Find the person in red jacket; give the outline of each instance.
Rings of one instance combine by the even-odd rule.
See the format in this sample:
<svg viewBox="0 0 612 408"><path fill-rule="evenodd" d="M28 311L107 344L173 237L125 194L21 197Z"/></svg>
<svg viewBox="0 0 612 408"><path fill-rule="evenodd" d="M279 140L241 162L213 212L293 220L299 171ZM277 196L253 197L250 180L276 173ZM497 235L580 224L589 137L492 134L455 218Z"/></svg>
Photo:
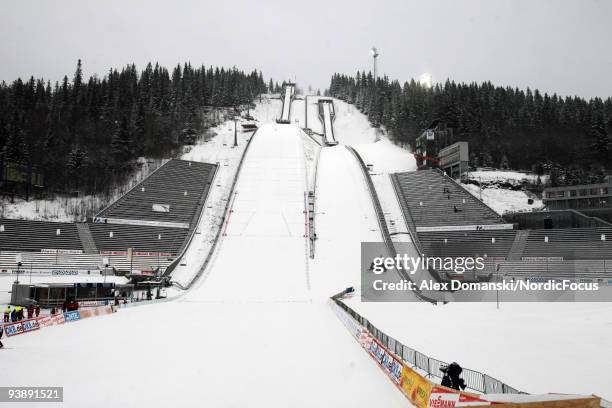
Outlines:
<svg viewBox="0 0 612 408"><path fill-rule="evenodd" d="M72 300L68 302L67 307L66 306L67 311L74 311L78 310L79 307L77 302L73 300Z"/></svg>
<svg viewBox="0 0 612 408"><path fill-rule="evenodd" d="M32 304L31 304L27 306L27 318L30 319L33 317L34 312L34 308Z"/></svg>

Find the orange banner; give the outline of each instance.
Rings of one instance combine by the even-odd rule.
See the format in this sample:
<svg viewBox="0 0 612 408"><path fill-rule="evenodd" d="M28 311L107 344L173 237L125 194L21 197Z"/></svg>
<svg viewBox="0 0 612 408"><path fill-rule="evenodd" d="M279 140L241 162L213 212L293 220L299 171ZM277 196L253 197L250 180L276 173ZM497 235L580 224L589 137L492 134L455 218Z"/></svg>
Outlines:
<svg viewBox="0 0 612 408"><path fill-rule="evenodd" d="M429 405L429 399L432 388L432 384L408 366L404 364L402 368L401 380L400 385L405 394L413 404L420 408L427 408Z"/></svg>

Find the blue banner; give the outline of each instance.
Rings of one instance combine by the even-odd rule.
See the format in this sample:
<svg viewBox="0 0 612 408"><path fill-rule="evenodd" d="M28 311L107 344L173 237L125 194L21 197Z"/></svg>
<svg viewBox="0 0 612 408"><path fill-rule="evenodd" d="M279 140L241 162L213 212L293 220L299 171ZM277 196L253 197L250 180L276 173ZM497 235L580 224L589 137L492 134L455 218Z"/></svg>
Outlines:
<svg viewBox="0 0 612 408"><path fill-rule="evenodd" d="M75 321L80 320L80 313L77 309L77 311L73 311L65 312L64 314L64 318L65 322Z"/></svg>

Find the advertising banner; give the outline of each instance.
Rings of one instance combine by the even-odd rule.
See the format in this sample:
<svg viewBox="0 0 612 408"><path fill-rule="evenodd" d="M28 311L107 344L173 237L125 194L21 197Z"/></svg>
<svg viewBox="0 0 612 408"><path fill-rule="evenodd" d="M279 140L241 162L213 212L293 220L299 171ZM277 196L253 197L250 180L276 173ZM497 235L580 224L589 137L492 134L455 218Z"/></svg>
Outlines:
<svg viewBox="0 0 612 408"><path fill-rule="evenodd" d="M514 228L514 224L489 224L479 225L473 224L475 225L466 225L444 226L416 227L416 232L438 232L457 231L480 230L510 230Z"/></svg>
<svg viewBox="0 0 612 408"><path fill-rule="evenodd" d="M408 366L399 359L384 346L371 336L368 332L364 331L359 337L358 340L361 344L388 374L391 379L397 384L408 399L416 406L420 408L424 408L433 407L438 408L491 405L490 402L480 399L477 395L453 390L433 383Z"/></svg>
<svg viewBox="0 0 612 408"><path fill-rule="evenodd" d="M98 307L103 306L108 304L108 302L106 301L80 301L79 303L78 301L79 307Z"/></svg>
<svg viewBox="0 0 612 408"><path fill-rule="evenodd" d="M429 407L434 408L459 407L474 406L487 406L492 404L488 401L483 400L474 395L471 395L467 393L459 392L440 386L436 386L432 388L429 399Z"/></svg>
<svg viewBox="0 0 612 408"><path fill-rule="evenodd" d="M144 257L168 257L173 254L166 252L160 252L140 251L133 251L133 256ZM104 250L99 252L102 255L110 255L127 256L129 251L112 251Z"/></svg>
<svg viewBox="0 0 612 408"><path fill-rule="evenodd" d="M29 320L24 320L4 325L4 330L7 336L8 337L25 333L31 331L40 329L37 319L27 319Z"/></svg>
<svg viewBox="0 0 612 408"><path fill-rule="evenodd" d="M430 395L433 387L431 383L405 364L403 364L400 383L402 389L405 394L414 405L420 408L427 408L429 405Z"/></svg>
<svg viewBox="0 0 612 408"><path fill-rule="evenodd" d="M41 328L42 327L46 327L54 325L63 324L64 322L64 315L60 313L58 314L52 315L41 317L43 318L38 318L38 322Z"/></svg>
<svg viewBox="0 0 612 408"><path fill-rule="evenodd" d="M0 273L12 274L31 275L43 275L66 276L68 275L73 276L81 274L87 275L94 271L97 273L98 269L85 270L77 269L57 269L43 268L33 269L27 268L29 269L4 268L0 268Z"/></svg>
<svg viewBox="0 0 612 408"><path fill-rule="evenodd" d="M62 315L64 315L64 321L67 322L75 321L80 320L80 312L77 310L73 311L66 312Z"/></svg>
<svg viewBox="0 0 612 408"><path fill-rule="evenodd" d="M403 363L399 360L375 339L370 337L363 340L360 339L360 343L367 349L372 356L374 356L381 366L397 384L400 384Z"/></svg>
<svg viewBox="0 0 612 408"><path fill-rule="evenodd" d="M60 249L44 248L40 250L40 253L47 254L65 254L70 255L83 254L83 250L79 250L71 249L70 250L66 249Z"/></svg>

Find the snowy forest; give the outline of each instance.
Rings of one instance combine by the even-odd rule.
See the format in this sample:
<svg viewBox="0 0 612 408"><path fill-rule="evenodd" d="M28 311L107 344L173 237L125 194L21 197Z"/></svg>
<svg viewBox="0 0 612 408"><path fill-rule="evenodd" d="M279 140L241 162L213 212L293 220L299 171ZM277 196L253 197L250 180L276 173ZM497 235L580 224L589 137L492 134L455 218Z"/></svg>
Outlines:
<svg viewBox="0 0 612 408"><path fill-rule="evenodd" d="M588 101L582 98L543 94L537 90L495 86L489 82L468 84L451 81L428 87L413 81L402 83L383 77L374 82L371 73L357 72L355 77L333 74L329 90L330 95L351 103L367 115L373 126L384 126L397 141L414 144L415 138L435 119L439 119L454 130L455 141L469 141L471 166L499 167L502 160L514 169L534 170L539 174L548 173L553 185L599 182L612 170L612 99L593 98Z"/></svg>
<svg viewBox="0 0 612 408"><path fill-rule="evenodd" d="M0 82L0 152L3 160L35 167L44 174L46 190L55 192L78 191L86 193L100 192L123 180L133 171L138 157L155 158L170 158L182 145L193 143L196 137L210 124L205 122L203 112L206 107L233 107L250 103L253 98L267 90L261 72L246 73L236 69L193 67L188 63L174 67L171 73L166 68L149 63L140 73L134 65L125 66L120 70L112 69L102 79L92 75L89 79L84 79L80 59L71 80L66 75L61 82L53 83L32 77L26 83L19 78L10 84Z"/></svg>

